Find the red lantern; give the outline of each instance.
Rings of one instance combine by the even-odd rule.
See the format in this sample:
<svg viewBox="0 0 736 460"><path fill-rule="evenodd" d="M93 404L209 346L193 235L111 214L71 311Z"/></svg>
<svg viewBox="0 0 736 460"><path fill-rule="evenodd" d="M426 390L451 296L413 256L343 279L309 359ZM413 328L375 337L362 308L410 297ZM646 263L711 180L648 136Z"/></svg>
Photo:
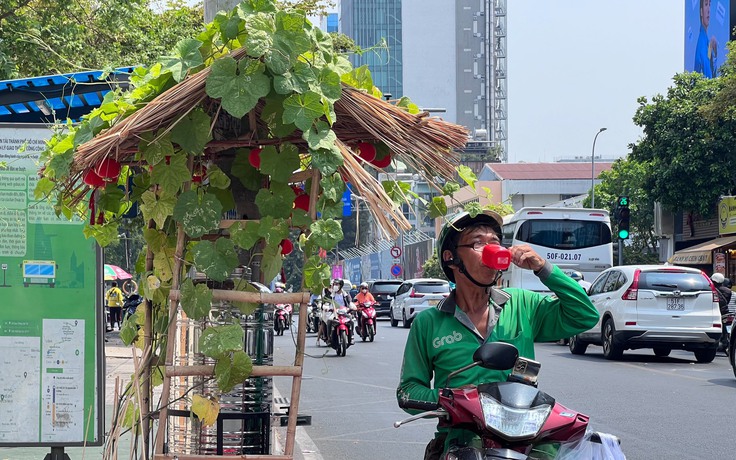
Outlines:
<svg viewBox="0 0 736 460"><path fill-rule="evenodd" d="M309 195L305 194L301 194L296 197L294 201L294 208L299 209L301 209L305 211L309 211L309 205L310 199Z"/></svg>
<svg viewBox="0 0 736 460"><path fill-rule="evenodd" d="M359 157L367 162L373 162L376 157L376 148L373 144L366 142L362 142L357 145Z"/></svg>
<svg viewBox="0 0 736 460"><path fill-rule="evenodd" d="M119 162L111 158L105 158L95 167L94 171L103 181L108 182L113 182L117 181L121 171L121 166Z"/></svg>
<svg viewBox="0 0 736 460"><path fill-rule="evenodd" d="M192 182L200 184L202 183L203 179L207 172L207 168L203 165L199 165L194 167L194 170L192 174Z"/></svg>
<svg viewBox="0 0 736 460"><path fill-rule="evenodd" d="M389 151L383 158L375 160L370 163L374 165L375 166L381 168L385 168L389 166L391 162L391 155Z"/></svg>
<svg viewBox="0 0 736 460"><path fill-rule="evenodd" d="M255 148L250 151L249 158L249 162L254 168L259 169L260 169L260 161L261 163L260 154L262 149L260 148Z"/></svg>
<svg viewBox="0 0 736 460"><path fill-rule="evenodd" d="M91 187L95 188L104 187L105 185L105 181L91 169L84 174L83 178L83 182Z"/></svg>
<svg viewBox="0 0 736 460"><path fill-rule="evenodd" d="M281 253L285 256L289 254L293 251L293 244L290 240L286 239L284 239L280 242L281 249Z"/></svg>

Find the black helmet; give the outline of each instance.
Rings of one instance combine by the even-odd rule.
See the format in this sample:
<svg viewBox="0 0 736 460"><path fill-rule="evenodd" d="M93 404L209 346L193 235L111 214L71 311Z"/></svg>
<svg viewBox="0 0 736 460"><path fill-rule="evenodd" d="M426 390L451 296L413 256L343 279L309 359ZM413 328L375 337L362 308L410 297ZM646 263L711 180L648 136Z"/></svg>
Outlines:
<svg viewBox="0 0 736 460"><path fill-rule="evenodd" d="M501 239L503 220L498 213L489 210L485 210L473 217L467 212L461 212L453 216L443 225L436 242L437 257L440 265L449 280L455 282L454 272L450 268L448 263L443 259L442 255L445 250L449 250L453 252L453 259L456 255L455 254L457 239L457 235L465 229L471 226L480 225L487 225L493 228Z"/></svg>

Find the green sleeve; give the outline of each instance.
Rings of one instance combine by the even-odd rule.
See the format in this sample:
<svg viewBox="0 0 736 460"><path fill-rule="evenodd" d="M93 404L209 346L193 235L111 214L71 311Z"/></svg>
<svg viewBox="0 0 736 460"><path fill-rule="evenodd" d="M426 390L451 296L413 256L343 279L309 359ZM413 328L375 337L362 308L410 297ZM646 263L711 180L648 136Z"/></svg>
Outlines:
<svg viewBox="0 0 736 460"><path fill-rule="evenodd" d="M533 327L535 341L543 342L560 340L588 330L597 324L599 317L598 313L584 290L577 282L567 275L558 267L548 262L552 269L543 270L539 274L541 281L555 294L546 296L534 293L539 297L530 303L537 307L530 309L530 321Z"/></svg>
<svg viewBox="0 0 736 460"><path fill-rule="evenodd" d="M432 403L438 403L439 391L430 387L433 376L431 357L427 354L428 333L431 332L433 323L432 312L428 310L419 314L415 319L409 331L405 347L399 386L397 390L397 398L399 406L409 413L414 414L421 411L412 409L406 409L403 405L408 401L418 401Z"/></svg>

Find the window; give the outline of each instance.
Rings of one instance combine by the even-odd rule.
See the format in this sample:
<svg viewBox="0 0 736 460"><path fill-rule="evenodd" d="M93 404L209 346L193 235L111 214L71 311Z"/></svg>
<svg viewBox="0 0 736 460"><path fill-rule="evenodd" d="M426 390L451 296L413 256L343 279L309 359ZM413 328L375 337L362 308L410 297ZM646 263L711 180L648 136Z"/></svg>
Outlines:
<svg viewBox="0 0 736 460"><path fill-rule="evenodd" d="M652 272L640 272L638 288L658 291L663 292L671 292L677 290L684 292L710 291L711 289L706 277L698 273L693 273L669 271L656 271Z"/></svg>
<svg viewBox="0 0 736 460"><path fill-rule="evenodd" d="M517 240L549 248L566 249L579 249L611 243L611 232L607 225L602 222L575 220L539 220L527 220L521 224L517 233Z"/></svg>
<svg viewBox="0 0 736 460"><path fill-rule="evenodd" d="M449 283L431 282L422 282L414 285L414 288L417 293L429 294L440 293L449 293Z"/></svg>
<svg viewBox="0 0 736 460"><path fill-rule="evenodd" d="M603 288L603 292L611 292L615 290L618 283L618 280L621 274L617 271L612 271L608 277Z"/></svg>
<svg viewBox="0 0 736 460"><path fill-rule="evenodd" d="M589 291L589 295L604 293L603 288L605 284L608 276L610 272L606 273L602 273L594 282L594 284L590 287Z"/></svg>

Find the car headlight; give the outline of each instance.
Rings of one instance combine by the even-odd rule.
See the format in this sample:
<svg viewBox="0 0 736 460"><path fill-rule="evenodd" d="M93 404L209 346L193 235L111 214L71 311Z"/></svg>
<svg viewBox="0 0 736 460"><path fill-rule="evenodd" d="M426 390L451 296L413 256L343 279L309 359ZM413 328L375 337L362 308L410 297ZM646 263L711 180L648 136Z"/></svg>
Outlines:
<svg viewBox="0 0 736 460"><path fill-rule="evenodd" d="M486 427L493 429L511 438L522 438L533 437L540 431L551 412L551 406L546 404L532 409L520 409L508 407L501 404L493 398L485 393L481 393L480 399Z"/></svg>

